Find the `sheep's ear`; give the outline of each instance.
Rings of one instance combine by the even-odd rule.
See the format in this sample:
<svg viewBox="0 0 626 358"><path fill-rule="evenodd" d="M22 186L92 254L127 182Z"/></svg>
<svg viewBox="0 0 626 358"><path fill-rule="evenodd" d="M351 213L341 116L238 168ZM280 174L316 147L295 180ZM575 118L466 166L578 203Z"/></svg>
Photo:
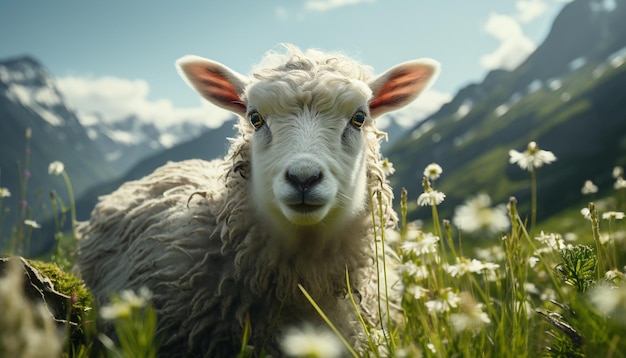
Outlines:
<svg viewBox="0 0 626 358"><path fill-rule="evenodd" d="M241 98L246 85L247 78L219 63L196 56L186 56L179 59L176 64L180 74L189 84L193 88L203 97L218 106L243 116L247 110L246 105Z"/></svg>
<svg viewBox="0 0 626 358"><path fill-rule="evenodd" d="M371 117L375 118L387 112L398 109L408 104L416 98L418 94L430 85L434 80L438 74L440 65L437 61L429 59L420 59L395 66L373 80L369 85L373 92L373 97L369 104Z"/></svg>

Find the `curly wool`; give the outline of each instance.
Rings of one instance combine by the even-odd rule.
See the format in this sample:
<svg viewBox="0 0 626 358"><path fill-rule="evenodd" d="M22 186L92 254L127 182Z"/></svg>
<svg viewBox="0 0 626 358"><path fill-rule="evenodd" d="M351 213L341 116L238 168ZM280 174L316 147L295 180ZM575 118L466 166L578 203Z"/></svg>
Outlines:
<svg viewBox="0 0 626 358"><path fill-rule="evenodd" d="M110 294L125 289L147 286L154 292L154 303L159 315L158 335L164 339L160 352L164 356L230 356L238 350L247 313L253 326L252 344L270 343L278 333L274 328L306 321L320 322L318 315L300 293L296 285L302 284L329 316L339 318L335 321L354 342L357 332L352 332L358 325L353 310L346 299L345 268L349 268L352 288L362 296L362 305L368 304L367 312L373 312L374 306L367 295L373 296L376 287L365 287L375 275L372 266L372 239L370 216L365 215L351 228L354 232L326 252L315 253L314 242L306 249L286 254L279 248L266 245L270 241L254 221L249 209L246 179L232 170L223 180L217 173L224 172L226 162L191 160L177 163L169 163L143 179L124 184L115 192L101 199L88 226L82 228L79 262L80 272L101 305L107 302Z"/></svg>
<svg viewBox="0 0 626 358"><path fill-rule="evenodd" d="M354 296L359 298L359 311L373 325L377 320L377 277L374 267L375 230L396 224L398 218L392 208L392 192L381 165L379 140L386 135L374 127L370 120L362 127L368 191L367 205L352 217L350 222L332 237L299 237L294 246L274 239L253 209L251 178L251 140L255 130L245 119L240 118L237 137L231 140L231 146L225 159L212 161L192 160L167 164L144 178L124 184L112 194L102 197L94 209L91 220L80 227L78 270L100 304L108 302L111 293L146 286L154 292L153 301L158 314L158 334L162 342L159 353L168 357L201 356L205 357L234 356L239 352L245 324L249 320L253 334L247 344L276 356L280 355L277 339L284 328L304 322L321 322L319 315L298 289L300 283L351 343L357 346L362 327L348 297L347 273ZM279 78L289 85L315 84L315 80L325 76L338 82L371 80L371 70L343 56L309 52L305 54L294 48L286 55L269 54L269 62L283 62L276 67L255 69L255 86ZM327 93L317 105L332 108L334 97Z"/></svg>

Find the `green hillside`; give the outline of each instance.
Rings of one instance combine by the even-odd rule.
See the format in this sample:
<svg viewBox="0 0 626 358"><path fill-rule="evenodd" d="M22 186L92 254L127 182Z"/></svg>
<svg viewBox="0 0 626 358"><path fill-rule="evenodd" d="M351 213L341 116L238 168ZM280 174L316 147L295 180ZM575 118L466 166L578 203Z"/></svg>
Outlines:
<svg viewBox="0 0 626 358"><path fill-rule="evenodd" d="M529 173L508 162L510 149L524 150L530 141L536 141L542 149L551 150L557 157L558 161L538 170L538 218L542 219L560 212L574 205L585 205L588 198L584 198L580 190L586 180L591 179L602 189L612 187L611 173L613 166L626 164L626 66L613 67L605 64L589 64L561 79L561 86L554 90L543 87L509 104L506 113L496 113L507 91L496 90L473 108L465 117L461 118L453 112L438 118L434 124L423 124L389 151L388 156L398 170L391 180L395 188L406 187L416 197L420 192L421 171L428 163L437 162L444 168L444 174L435 185L448 196L440 209L444 218L452 216L454 207L470 196L480 192L488 193L496 203L506 202L511 195L517 197L522 212L527 214L530 204ZM429 210L418 210L414 206L408 217L415 220L429 215ZM605 72L598 76L598 68ZM506 83L501 83L502 88L506 88Z"/></svg>

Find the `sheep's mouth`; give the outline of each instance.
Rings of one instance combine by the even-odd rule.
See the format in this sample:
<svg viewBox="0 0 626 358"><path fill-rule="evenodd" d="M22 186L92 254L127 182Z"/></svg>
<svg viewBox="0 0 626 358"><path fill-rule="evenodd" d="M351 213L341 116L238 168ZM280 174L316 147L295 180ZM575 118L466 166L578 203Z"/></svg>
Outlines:
<svg viewBox="0 0 626 358"><path fill-rule="evenodd" d="M303 203L293 205L289 205L289 208L294 211L303 214L311 213L317 211L323 206L321 205L308 204L303 202Z"/></svg>

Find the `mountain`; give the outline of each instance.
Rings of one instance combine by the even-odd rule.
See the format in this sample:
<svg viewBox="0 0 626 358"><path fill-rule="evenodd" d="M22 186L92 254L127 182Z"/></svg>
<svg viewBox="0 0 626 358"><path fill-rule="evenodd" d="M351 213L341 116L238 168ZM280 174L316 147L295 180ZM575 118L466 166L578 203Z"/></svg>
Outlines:
<svg viewBox="0 0 626 358"><path fill-rule="evenodd" d="M2 202L3 215L0 230L0 238L7 238L10 229L17 221L21 199L21 183L27 182L24 198L28 204L25 208L26 212L32 212L33 218L37 220L52 214L48 193L54 190L67 200L67 189L62 177L53 177L48 174L48 167L51 162L58 160L65 164L65 169L70 178L75 195L82 195L91 185L122 174L104 160L103 152L94 144L61 93L57 88L53 79L42 65L30 57L18 57L0 62L0 187L8 188L12 195Z"/></svg>
<svg viewBox="0 0 626 358"><path fill-rule="evenodd" d="M173 146L190 140L209 130L206 126L183 121L166 127L160 128L153 123L143 121L135 116L131 116L115 121L106 121L100 113L82 113L79 117L89 136L105 155L105 159L121 172L125 173L141 160Z"/></svg>
<svg viewBox="0 0 626 358"><path fill-rule="evenodd" d="M122 120L114 122L107 122L98 114L90 115L91 120L87 123L83 120L81 121L86 130L89 137L94 143L105 155L105 160L115 167L121 172L125 172L142 159L164 148L158 140L160 133L153 124L144 123L134 116L130 116Z"/></svg>
<svg viewBox="0 0 626 358"><path fill-rule="evenodd" d="M41 229L32 231L31 253L43 252L52 246L55 227L49 194L56 191L65 204L69 204L68 191L63 178L48 174L48 167L51 162L59 160L65 164L65 170L69 177L75 198L78 219L87 219L99 196L112 191L124 182L140 178L167 162L193 158L212 159L224 155L228 146L226 138L234 135L232 118L217 129L209 129L203 125L182 121L173 125L159 127L132 116L113 122L104 120L98 113L76 113L56 85L55 81L38 61L31 57L24 56L0 61L0 166L0 187L9 189L11 196L2 198L0 216L0 248L6 247L7 241L18 220L21 207L25 202L24 213L42 225ZM27 183L25 190L20 185Z"/></svg>
<svg viewBox="0 0 626 358"><path fill-rule="evenodd" d="M88 220L92 210L96 203L99 196L107 194L113 191L125 182L138 179L149 174L159 167L170 161L180 161L188 159L200 159L209 160L222 157L226 154L228 147L228 138L235 136L235 131L233 128L236 119L234 117L227 121L219 128L208 130L196 138L161 151L150 156L142 160L138 163L122 177L105 182L91 189L76 202L78 220Z"/></svg>
<svg viewBox="0 0 626 358"><path fill-rule="evenodd" d="M584 203L580 190L585 180L590 179L602 187L611 187L610 172L615 165L626 165L626 69L624 62L626 52L626 2L615 2L609 7L605 1L575 0L565 6L555 20L547 38L526 61L513 71L496 70L489 73L481 83L469 85L458 92L451 102L419 124L387 151L387 155L394 164L396 172L391 178L395 188L406 187L414 198L421 192L422 170L431 162L438 162L444 169L443 175L436 183L437 188L447 194L446 200L440 209L443 218L451 218L454 206L471 196L483 191L490 194L495 202L506 202L511 194L517 198L523 213L528 213L530 199L529 174L508 163L510 149L523 151L530 141L536 141L540 148L553 151L558 161L538 170L538 219L552 215L569 206ZM430 211L413 207L409 214L410 219L427 217Z"/></svg>

